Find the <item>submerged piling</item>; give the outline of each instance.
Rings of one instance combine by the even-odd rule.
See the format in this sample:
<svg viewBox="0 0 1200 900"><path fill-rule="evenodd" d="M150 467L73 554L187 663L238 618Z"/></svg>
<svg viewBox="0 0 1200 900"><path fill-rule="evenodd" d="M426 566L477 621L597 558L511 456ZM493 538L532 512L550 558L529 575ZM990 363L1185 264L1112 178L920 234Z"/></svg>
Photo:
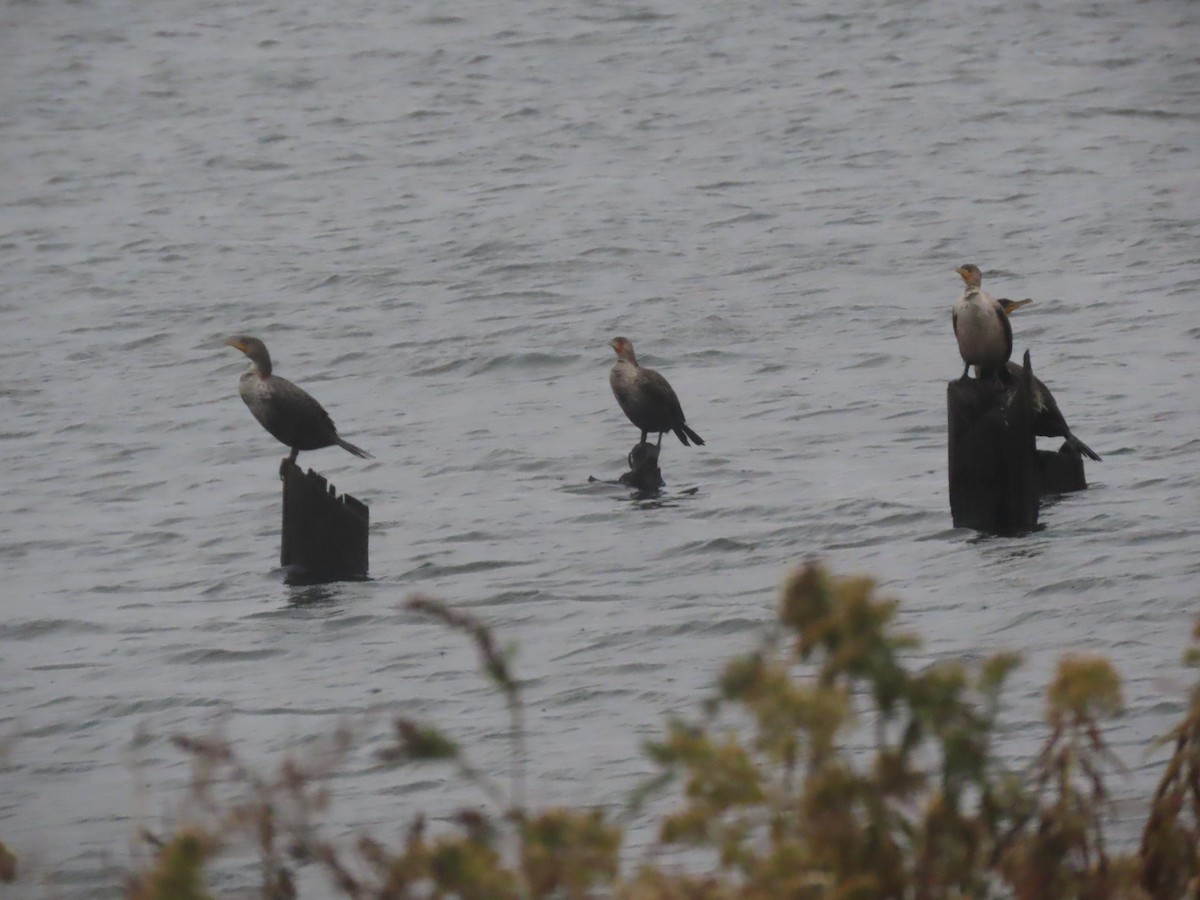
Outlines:
<svg viewBox="0 0 1200 900"><path fill-rule="evenodd" d="M330 581L364 579L368 572L369 507L349 494L338 495L335 487L310 468L306 474L296 464L285 459L281 464L280 473L283 484L281 566L302 569L307 579Z"/></svg>
<svg viewBox="0 0 1200 900"><path fill-rule="evenodd" d="M1039 472L1033 422L1032 391L1033 374L1027 350L1020 376L1004 381L992 378L951 380L947 388L950 508L954 525L998 535L1029 533L1037 526L1039 506Z"/></svg>
<svg viewBox="0 0 1200 900"><path fill-rule="evenodd" d="M1037 479L1040 496L1054 495L1082 490L1087 487L1087 483L1082 455L1066 441L1057 452L1038 450L1036 455Z"/></svg>
<svg viewBox="0 0 1200 900"><path fill-rule="evenodd" d="M665 486L658 463L660 452L657 446L646 443L638 443L626 457L631 470L619 476L620 483L644 491L655 491Z"/></svg>

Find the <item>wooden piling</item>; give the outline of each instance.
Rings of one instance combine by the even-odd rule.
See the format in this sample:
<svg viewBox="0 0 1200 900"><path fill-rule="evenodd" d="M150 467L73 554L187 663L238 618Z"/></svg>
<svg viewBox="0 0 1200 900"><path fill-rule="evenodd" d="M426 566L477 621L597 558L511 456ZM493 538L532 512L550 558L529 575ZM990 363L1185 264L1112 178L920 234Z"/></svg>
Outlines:
<svg viewBox="0 0 1200 900"><path fill-rule="evenodd" d="M947 391L950 505L954 525L1000 535L1024 534L1035 529L1038 519L1039 484L1032 410L1032 370L1027 350L1021 375L1004 382L991 377L950 381Z"/></svg>
<svg viewBox="0 0 1200 900"><path fill-rule="evenodd" d="M280 472L283 484L281 566L300 568L308 578L330 581L362 579L368 576L368 554L369 507L347 493L338 497L336 488L311 469L306 474L295 464L285 459L281 464Z"/></svg>
<svg viewBox="0 0 1200 900"><path fill-rule="evenodd" d="M1038 450L1036 456L1037 478L1040 497L1084 490L1087 486L1083 458L1079 451L1065 441L1057 452Z"/></svg>
<svg viewBox="0 0 1200 900"><path fill-rule="evenodd" d="M659 447L646 443L638 443L629 453L627 459L631 471L622 474L618 480L623 484L644 491L655 491L665 486L658 463L659 455Z"/></svg>

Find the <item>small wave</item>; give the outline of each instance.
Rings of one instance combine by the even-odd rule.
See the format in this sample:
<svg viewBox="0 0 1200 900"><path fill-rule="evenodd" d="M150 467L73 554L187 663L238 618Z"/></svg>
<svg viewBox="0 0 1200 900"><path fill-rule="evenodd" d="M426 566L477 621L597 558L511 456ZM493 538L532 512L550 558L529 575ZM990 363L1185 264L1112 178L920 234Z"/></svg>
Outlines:
<svg viewBox="0 0 1200 900"><path fill-rule="evenodd" d="M200 648L177 653L168 657L170 662L185 665L196 665L247 662L254 662L284 655L285 651L273 648L264 648L252 650L232 650L224 648Z"/></svg>
<svg viewBox="0 0 1200 900"><path fill-rule="evenodd" d="M51 635L87 635L108 633L111 629L97 623L83 621L75 619L70 620L60 619L36 619L22 622L0 623L0 640L10 640L19 641L36 639Z"/></svg>

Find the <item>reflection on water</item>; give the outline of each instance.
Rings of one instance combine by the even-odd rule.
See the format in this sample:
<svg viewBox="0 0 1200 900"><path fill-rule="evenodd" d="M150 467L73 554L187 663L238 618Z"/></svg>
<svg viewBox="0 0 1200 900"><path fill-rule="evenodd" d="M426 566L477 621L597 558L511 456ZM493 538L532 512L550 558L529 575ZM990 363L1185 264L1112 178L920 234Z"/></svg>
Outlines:
<svg viewBox="0 0 1200 900"><path fill-rule="evenodd" d="M288 566L281 569L284 574L284 583L289 586L299 587L312 586L317 587L345 582L364 581L371 581L369 577L354 578L339 575L335 576L328 573L301 566Z"/></svg>
<svg viewBox="0 0 1200 900"><path fill-rule="evenodd" d="M696 496L699 492L698 486L675 491L667 490L643 491L636 491L625 499L641 510L648 510L678 507L687 499Z"/></svg>
<svg viewBox="0 0 1200 900"><path fill-rule="evenodd" d="M342 592L330 586L330 582L298 580L293 579L292 572L285 583L294 589L289 592L288 606L294 608L302 608L334 605L343 601Z"/></svg>

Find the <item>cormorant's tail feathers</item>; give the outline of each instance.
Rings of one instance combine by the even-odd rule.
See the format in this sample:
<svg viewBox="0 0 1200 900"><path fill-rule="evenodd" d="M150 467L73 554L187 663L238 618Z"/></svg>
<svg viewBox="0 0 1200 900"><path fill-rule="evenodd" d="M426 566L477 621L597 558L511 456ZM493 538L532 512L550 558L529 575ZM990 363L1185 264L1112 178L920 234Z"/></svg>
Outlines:
<svg viewBox="0 0 1200 900"><path fill-rule="evenodd" d="M684 445L689 446L689 437L692 443L698 446L705 446L705 441L693 430L685 424L683 424L673 430L674 432Z"/></svg>
<svg viewBox="0 0 1200 900"><path fill-rule="evenodd" d="M372 454L353 444L339 437L337 440L338 445L352 454L358 457L366 459L373 459Z"/></svg>
<svg viewBox="0 0 1200 900"><path fill-rule="evenodd" d="M1068 432L1065 438L1069 444L1082 454L1095 461L1101 461L1101 457L1072 433Z"/></svg>

